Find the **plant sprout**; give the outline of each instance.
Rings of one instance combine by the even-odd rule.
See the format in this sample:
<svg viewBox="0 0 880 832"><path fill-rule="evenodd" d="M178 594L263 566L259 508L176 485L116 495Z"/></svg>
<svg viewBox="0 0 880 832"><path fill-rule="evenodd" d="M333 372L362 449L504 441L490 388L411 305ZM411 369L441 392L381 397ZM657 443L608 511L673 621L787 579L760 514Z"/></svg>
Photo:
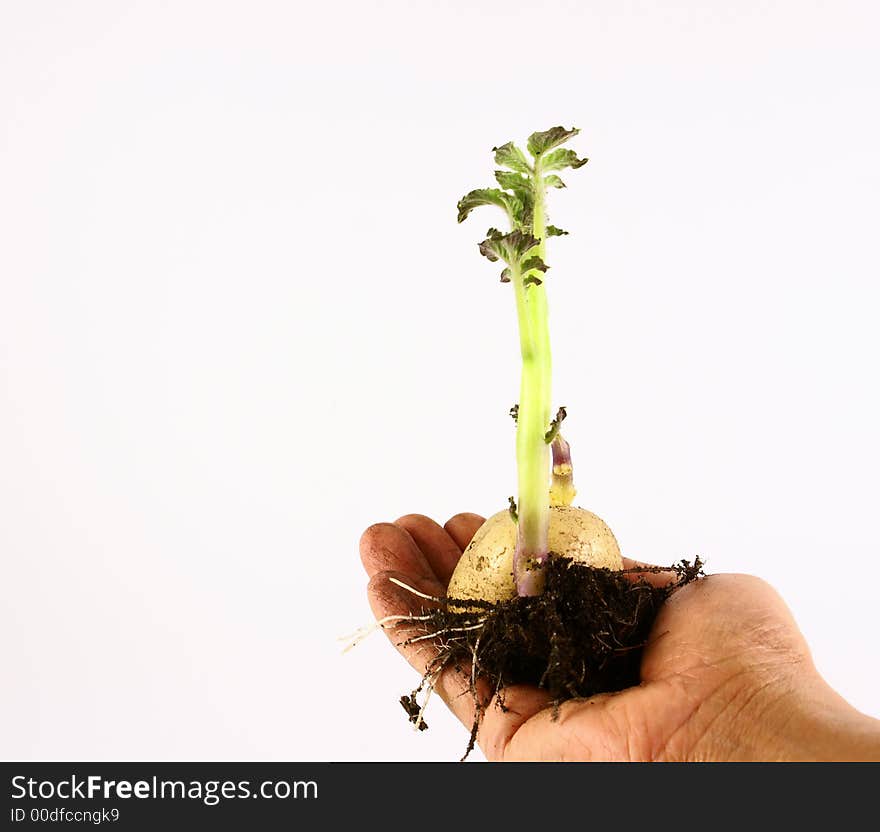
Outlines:
<svg viewBox="0 0 880 832"><path fill-rule="evenodd" d="M512 413L516 420L517 502L511 501L511 515L517 523L514 576L518 596L540 595L543 585L542 566L549 555L548 538L551 505L569 506L575 495L569 446L559 431L566 414L562 407L552 419L551 378L552 366L545 279L547 271L546 239L568 233L547 222L546 189L566 187L556 171L581 168L588 160L561 146L580 131L558 127L531 134L526 145L531 159L512 142L493 148L498 188L474 189L458 202L458 221L462 223L477 206L493 205L503 209L510 227L506 232L490 227L478 250L492 262L503 261L501 281L512 284L516 302L522 363L520 398ZM552 485L547 489L552 456Z"/></svg>
<svg viewBox="0 0 880 832"><path fill-rule="evenodd" d="M474 718L465 757L474 746L482 714L493 700L504 710L505 690L524 683L545 690L553 707L570 698L623 689L639 683L640 653L659 606L673 589L702 575L701 560L670 567L679 579L660 587L632 574L664 568L626 568L616 538L605 522L591 511L572 505L575 495L570 447L561 432L565 407L552 414L551 359L546 286L548 239L568 233L548 223L546 196L548 189L566 187L557 171L580 168L588 161L563 145L580 131L557 127L530 135L524 152L512 142L493 148L498 187L472 190L457 203L460 223L477 207L490 204L504 211L507 229L490 228L478 248L490 261L503 263L500 281L511 284L516 304L521 356L520 400L510 411L516 422L517 498L482 522L462 551L442 596L430 596L392 576L388 581L423 603L408 614L394 609L354 636L352 645L373 630L409 628L410 634L395 642L402 648L431 645L419 687L399 700L413 725L425 730L424 706L445 670L469 666Z"/></svg>

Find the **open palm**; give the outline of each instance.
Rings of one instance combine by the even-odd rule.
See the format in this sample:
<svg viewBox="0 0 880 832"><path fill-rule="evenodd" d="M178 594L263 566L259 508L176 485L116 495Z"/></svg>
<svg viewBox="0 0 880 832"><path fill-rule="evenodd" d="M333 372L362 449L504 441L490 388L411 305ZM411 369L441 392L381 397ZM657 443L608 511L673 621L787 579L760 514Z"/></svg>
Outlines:
<svg viewBox="0 0 880 832"><path fill-rule="evenodd" d="M640 685L621 692L568 701L554 712L546 692L524 684L506 690L504 709L489 705L479 726L478 743L489 760L602 760L613 761L829 758L821 750L821 715L833 712L843 721L861 716L827 686L815 670L807 646L784 602L766 582L749 575L714 575L676 590L662 607L643 653ZM413 613L422 602L388 579L393 576L429 596L443 596L454 566L484 518L473 513L456 514L443 526L420 514L405 515L394 523L378 523L365 530L360 543L361 559L370 578L369 599L376 618ZM474 704L467 670L448 668L437 681L435 690L468 729L474 722ZM429 642L402 644L414 632L408 625L387 630L392 642L416 670L422 674L435 654ZM803 749L796 737L808 727L814 732L814 745ZM656 583L672 581L674 573L645 573L644 578Z"/></svg>

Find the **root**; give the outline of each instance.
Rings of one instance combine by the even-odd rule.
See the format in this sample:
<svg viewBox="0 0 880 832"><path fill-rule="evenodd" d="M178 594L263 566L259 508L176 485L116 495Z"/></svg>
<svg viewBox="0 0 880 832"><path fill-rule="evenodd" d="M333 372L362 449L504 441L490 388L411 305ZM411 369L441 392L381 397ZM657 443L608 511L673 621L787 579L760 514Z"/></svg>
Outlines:
<svg viewBox="0 0 880 832"><path fill-rule="evenodd" d="M419 730L426 730L428 726L424 719L424 714L439 678L445 669L460 658L461 642L467 640L460 635L482 630L486 620L484 616L473 623L465 622L460 627L446 626L439 630L407 639L403 644L408 645L455 634L452 639L440 642L438 646L440 651L426 669L418 687L407 696L401 697L401 702L415 728ZM476 733L486 706L479 701L476 684L478 663L477 657L480 638L479 634L470 650L472 661L469 688L469 693L473 698L475 709L475 717L467 750L462 760L466 758L474 747L476 742ZM416 697L424 689L426 693L420 706ZM452 645L453 640L459 642L458 648Z"/></svg>
<svg viewBox="0 0 880 832"><path fill-rule="evenodd" d="M435 654L418 689L400 700L417 729L425 730L424 711L442 670L453 665L465 674L462 695L471 697L473 716L462 761L475 749L483 720L492 706L506 713L505 691L513 684L532 684L548 692L555 719L563 701L630 687L639 683L639 656L659 606L675 589L702 576L702 562L697 558L692 564L686 561L667 567L635 567L623 573L667 572L671 580L663 586L650 585L646 580L632 581L626 574L559 563L552 566L545 592L537 598L518 598L498 603L468 600L467 607L479 607L468 614L454 608L459 604L449 600L433 611L424 629L401 644L427 644ZM425 690L424 702L416 699Z"/></svg>
<svg viewBox="0 0 880 832"><path fill-rule="evenodd" d="M361 627L349 636L343 636L338 639L347 643L342 652L346 653L378 629L386 629L388 625L397 626L407 623L414 623L430 621L435 616L431 614L416 615L411 614L407 615L389 615L367 625ZM389 581L418 597L439 604L445 604L446 599L422 593L399 579L389 576ZM414 640L421 640L432 636L425 636ZM403 644L411 643L407 641Z"/></svg>
<svg viewBox="0 0 880 832"><path fill-rule="evenodd" d="M413 602L413 614L389 615L355 633L346 649L350 649L375 630L395 631L392 640L400 647L406 647L425 670L416 689L399 698L410 722L418 732L428 729L425 712L444 671L453 668L461 675L461 696L470 697L474 711L463 761L475 749L482 722L491 707L507 712L506 693L510 685L533 685L546 691L555 717L563 701L626 688L639 684L640 652L648 640L651 625L661 604L675 589L704 575L701 560L682 561L669 567L637 566L617 573L551 559L544 594L500 602L470 599L465 603L424 593L396 578L387 579L425 603ZM654 586L643 577L633 581L631 574L669 572L670 581Z"/></svg>
<svg viewBox="0 0 880 832"><path fill-rule="evenodd" d="M469 690L474 706L474 719L472 723L467 746L459 762L464 762L476 746L478 731L484 713L493 697L498 696L501 689L501 673L496 680L495 692L485 704L480 701L477 686L480 665L479 660L479 649L482 632L477 637L471 650L471 669ZM503 702L499 697L499 706L504 710Z"/></svg>
<svg viewBox="0 0 880 832"><path fill-rule="evenodd" d="M476 681L478 669L478 663L477 658L480 640L482 633L476 637L477 638L474 645L472 657L471 671L470 688L473 693L476 689Z"/></svg>
<svg viewBox="0 0 880 832"><path fill-rule="evenodd" d="M427 729L427 723L424 721L423 716L430 700L432 694L434 690L437 677L435 676L428 685L424 699L414 724L414 730L420 730Z"/></svg>
<svg viewBox="0 0 880 832"><path fill-rule="evenodd" d="M409 645L418 642L442 636L451 633L460 633L472 631L482 628L486 619L482 619L470 626L454 627L448 627L438 631L410 638L403 642L402 645Z"/></svg>
<svg viewBox="0 0 880 832"><path fill-rule="evenodd" d="M443 604L447 600L444 598L425 594L394 577L389 577L388 580L396 585L421 598L434 602Z"/></svg>
<svg viewBox="0 0 880 832"><path fill-rule="evenodd" d="M423 717L438 680L445 669L451 662L453 658L450 654L442 654L437 656L430 662L417 687L407 696L402 696L399 700L415 729L420 731L427 730L428 726ZM418 695L424 688L426 692L421 706L417 700Z"/></svg>
<svg viewBox="0 0 880 832"><path fill-rule="evenodd" d="M380 629L386 629L387 626L399 626L405 623L410 623L423 622L431 619L434 616L426 615L417 616L415 615L389 615L367 625L361 627L351 635L341 637L337 640L348 642L342 650L343 654L348 652L374 632Z"/></svg>

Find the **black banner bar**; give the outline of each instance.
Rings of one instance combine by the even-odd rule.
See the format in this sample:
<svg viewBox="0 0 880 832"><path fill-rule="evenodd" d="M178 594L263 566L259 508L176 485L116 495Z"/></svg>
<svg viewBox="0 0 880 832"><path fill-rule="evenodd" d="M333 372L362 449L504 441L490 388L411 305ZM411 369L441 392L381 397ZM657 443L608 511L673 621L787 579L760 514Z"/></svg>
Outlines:
<svg viewBox="0 0 880 832"><path fill-rule="evenodd" d="M494 832L534 828L543 832L549 824L567 828L588 828L598 823L614 824L619 831L648 824L687 830L737 822L758 830L774 816L789 824L799 819L848 828L847 819L856 825L863 810L873 812L871 783L880 782L880 764L552 764L258 763L70 763L0 763L4 797L3 828L23 830L104 828L118 830L326 828L328 821L376 821L382 830L439 828L475 830L475 825L491 823Z"/></svg>

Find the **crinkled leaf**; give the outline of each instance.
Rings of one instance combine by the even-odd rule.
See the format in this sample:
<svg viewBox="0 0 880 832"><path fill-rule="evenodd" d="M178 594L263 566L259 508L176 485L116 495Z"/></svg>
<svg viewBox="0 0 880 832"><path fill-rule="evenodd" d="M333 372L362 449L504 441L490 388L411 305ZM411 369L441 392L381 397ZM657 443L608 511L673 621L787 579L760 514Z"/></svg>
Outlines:
<svg viewBox="0 0 880 832"><path fill-rule="evenodd" d="M530 275L525 277L523 281L523 285L526 286L533 284L536 285L541 285L543 281L535 275Z"/></svg>
<svg viewBox="0 0 880 832"><path fill-rule="evenodd" d="M530 233L517 229L505 235L490 235L479 244L480 253L487 257L490 261L496 261L500 259L511 265L519 263L526 252L538 244L539 240Z"/></svg>
<svg viewBox="0 0 880 832"><path fill-rule="evenodd" d="M522 206L516 197L499 189L492 188L490 189L476 189L465 195L458 203L458 222L462 222L474 208L484 205L495 205L501 208L513 219L522 212Z"/></svg>
<svg viewBox="0 0 880 832"><path fill-rule="evenodd" d="M503 238L506 242L512 263L521 261L526 252L538 245L541 242L529 232L520 230L515 230Z"/></svg>
<svg viewBox="0 0 880 832"><path fill-rule="evenodd" d="M494 262L500 259L504 256L504 249L501 243L505 236L502 232L495 228L490 228L487 233L487 237L481 242L478 245L480 253L491 261Z"/></svg>
<svg viewBox="0 0 880 832"><path fill-rule="evenodd" d="M531 194L531 181L523 175L519 173L509 171L495 170L495 177L499 185L504 189L512 191L519 196L520 193Z"/></svg>
<svg viewBox="0 0 880 832"><path fill-rule="evenodd" d="M505 283L509 283L511 280L511 272L510 268L504 268L501 273L500 282Z"/></svg>
<svg viewBox="0 0 880 832"><path fill-rule="evenodd" d="M570 233L558 227L551 225L547 225L545 231L547 237L567 235Z"/></svg>
<svg viewBox="0 0 880 832"><path fill-rule="evenodd" d="M533 210L533 200L531 191L527 192L522 192L517 194L517 204L514 216L514 226L522 228L526 228L531 227Z"/></svg>
<svg viewBox="0 0 880 832"><path fill-rule="evenodd" d="M567 187L561 178L553 174L545 177L544 180L546 186L551 187L558 188L562 188Z"/></svg>
<svg viewBox="0 0 880 832"><path fill-rule="evenodd" d="M478 244L478 248L481 254L492 262L498 261L501 256L498 251L492 240L487 239Z"/></svg>
<svg viewBox="0 0 880 832"><path fill-rule="evenodd" d="M561 148L548 154L543 158L541 166L544 171L561 170L568 167L576 169L587 163L587 158L580 159L573 150L566 148Z"/></svg>
<svg viewBox="0 0 880 832"><path fill-rule="evenodd" d="M549 267L545 264L541 258L537 256L534 256L527 259L522 263L521 268L524 273L533 270L538 270L545 273Z"/></svg>
<svg viewBox="0 0 880 832"><path fill-rule="evenodd" d="M536 158L541 156L548 151L562 144L570 138L579 133L578 128L567 129L560 126L556 126L546 131L533 133L528 139L527 146L530 153Z"/></svg>
<svg viewBox="0 0 880 832"><path fill-rule="evenodd" d="M501 146L493 148L496 164L505 167L522 174L531 174L531 168L523 152L513 142L509 142Z"/></svg>
<svg viewBox="0 0 880 832"><path fill-rule="evenodd" d="M518 202L513 206L514 210L512 217L515 226L523 227L530 224L534 199L531 187L531 180L516 172L496 170L495 175L498 182L503 188L512 191Z"/></svg>

